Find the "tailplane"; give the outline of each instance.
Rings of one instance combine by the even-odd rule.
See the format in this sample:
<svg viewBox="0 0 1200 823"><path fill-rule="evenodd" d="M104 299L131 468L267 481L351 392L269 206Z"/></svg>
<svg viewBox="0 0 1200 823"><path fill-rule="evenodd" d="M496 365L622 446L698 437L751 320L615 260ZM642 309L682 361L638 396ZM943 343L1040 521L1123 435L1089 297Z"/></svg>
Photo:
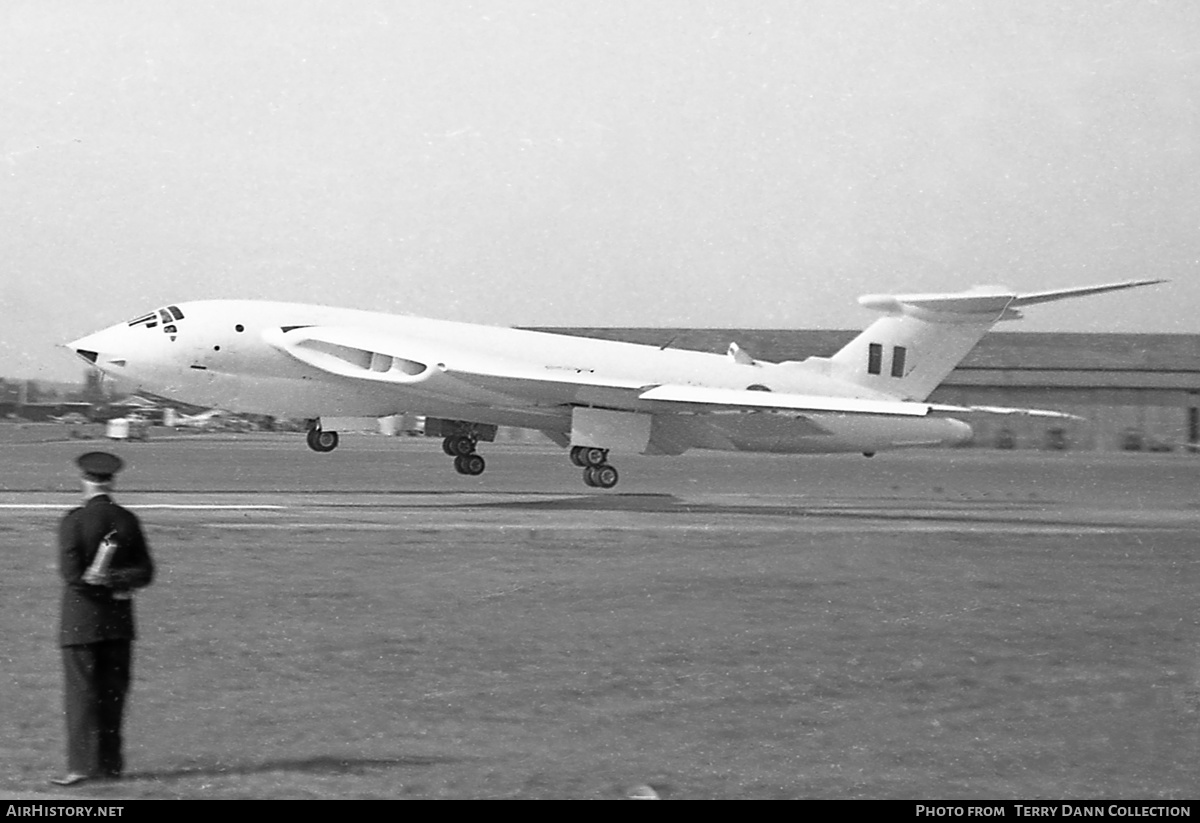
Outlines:
<svg viewBox="0 0 1200 823"><path fill-rule="evenodd" d="M830 360L832 376L904 400L924 400L950 373L996 322L1021 318L1020 307L1074 297L1096 294L1165 282L1161 280L1137 280L1111 284L1023 294L1017 294L1003 287L977 287L960 293L899 295L867 295L860 298L859 303L884 315L833 356Z"/></svg>

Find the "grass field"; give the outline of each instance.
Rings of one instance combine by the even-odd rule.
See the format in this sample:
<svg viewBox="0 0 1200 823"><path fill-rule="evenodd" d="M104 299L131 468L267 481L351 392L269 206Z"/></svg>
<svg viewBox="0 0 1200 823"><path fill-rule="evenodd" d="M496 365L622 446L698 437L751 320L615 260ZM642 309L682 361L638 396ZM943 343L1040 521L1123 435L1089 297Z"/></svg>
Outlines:
<svg viewBox="0 0 1200 823"><path fill-rule="evenodd" d="M333 455L308 454L297 437L155 441L119 447L130 463L118 499L145 506L239 501L284 509L140 509L162 574L138 600L141 633L126 731L130 780L87 787L87 795L117 798L611 798L648 783L665 798L1194 798L1200 795L1200 500L1200 460L1181 456L935 454L811 459L688 456L671 462L626 457L619 494L589 491L556 450L491 446L487 475L469 479L455 475L434 443L350 437ZM36 795L63 765L60 664L54 642L59 586L54 567L56 509L0 508L4 642L0 656L0 794ZM73 504L70 458L89 446L79 443L0 443L5 469L0 502Z"/></svg>

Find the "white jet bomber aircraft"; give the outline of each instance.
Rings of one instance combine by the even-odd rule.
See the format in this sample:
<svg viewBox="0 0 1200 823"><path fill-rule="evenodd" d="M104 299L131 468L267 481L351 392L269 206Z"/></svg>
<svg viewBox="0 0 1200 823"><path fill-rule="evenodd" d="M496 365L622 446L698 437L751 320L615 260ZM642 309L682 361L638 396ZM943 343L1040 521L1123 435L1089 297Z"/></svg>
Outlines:
<svg viewBox="0 0 1200 823"><path fill-rule="evenodd" d="M962 443L972 436L969 425L946 414L974 412L1070 417L1053 411L931 404L924 400L997 321L1020 318L1019 307L1163 282L1141 280L1020 295L996 286L949 294L868 295L858 302L884 315L833 356L778 363L759 362L733 344L725 355L331 307L250 300L214 300L174 304L68 343L79 356L125 384L189 404L309 420L308 446L325 453L339 445L337 429L400 413L425 414L428 435L440 436L459 473L476 476L485 470L476 443L493 440L498 425L536 429L566 448L589 486L612 488L619 480L609 451L676 456L691 448L786 453L862 452Z"/></svg>

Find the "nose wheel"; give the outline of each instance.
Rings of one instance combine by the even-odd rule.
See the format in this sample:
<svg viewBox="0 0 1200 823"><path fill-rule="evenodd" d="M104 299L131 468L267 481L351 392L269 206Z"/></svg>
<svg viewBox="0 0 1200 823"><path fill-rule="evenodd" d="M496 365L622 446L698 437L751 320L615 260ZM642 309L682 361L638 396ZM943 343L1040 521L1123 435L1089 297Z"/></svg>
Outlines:
<svg viewBox="0 0 1200 823"><path fill-rule="evenodd" d="M339 441L339 437L337 431L328 431L316 427L308 429L306 440L308 447L314 451L324 453L333 451L338 445Z"/></svg>
<svg viewBox="0 0 1200 823"><path fill-rule="evenodd" d="M573 464L583 468L583 479L585 484L591 487L607 489L613 488L619 480L619 474L615 468L607 463L608 450L596 447L574 446L570 452L570 459Z"/></svg>

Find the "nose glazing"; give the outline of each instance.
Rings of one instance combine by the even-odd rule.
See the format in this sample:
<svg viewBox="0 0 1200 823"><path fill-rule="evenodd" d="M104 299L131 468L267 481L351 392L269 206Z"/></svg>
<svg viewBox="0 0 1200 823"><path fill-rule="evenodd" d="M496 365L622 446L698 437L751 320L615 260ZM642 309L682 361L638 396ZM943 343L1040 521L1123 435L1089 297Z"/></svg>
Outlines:
<svg viewBox="0 0 1200 823"><path fill-rule="evenodd" d="M86 362L92 365L100 365L100 355L108 357L117 354L117 348L124 348L122 339L118 338L121 329L113 327L80 338L64 345Z"/></svg>

